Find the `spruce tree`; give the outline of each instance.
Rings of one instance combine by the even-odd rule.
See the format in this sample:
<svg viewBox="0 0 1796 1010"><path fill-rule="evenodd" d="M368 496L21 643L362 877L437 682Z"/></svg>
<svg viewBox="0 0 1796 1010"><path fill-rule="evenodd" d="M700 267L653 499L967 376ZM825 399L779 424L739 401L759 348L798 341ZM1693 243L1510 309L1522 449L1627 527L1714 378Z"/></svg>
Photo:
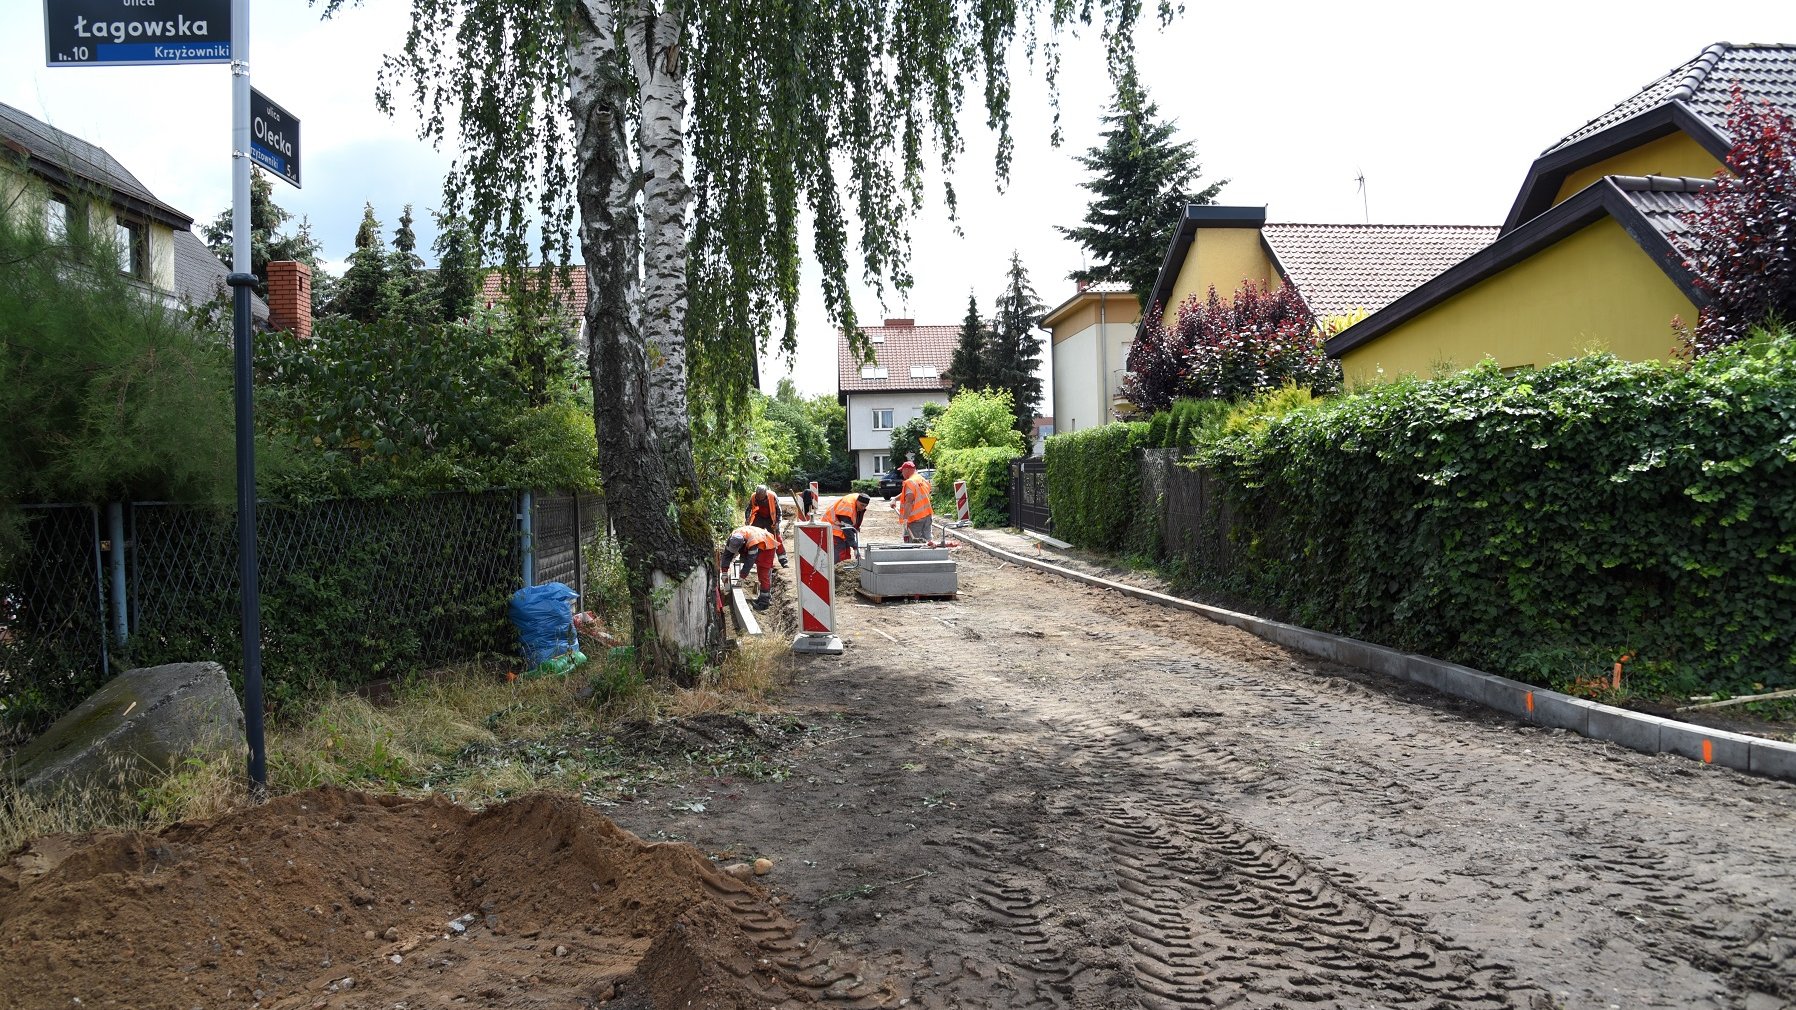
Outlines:
<svg viewBox="0 0 1796 1010"><path fill-rule="evenodd" d="M1037 372L1040 365L1042 345L1037 324L1046 310L1030 284L1019 253L1013 251L1004 291L997 300L993 332L991 338L991 367L986 383L990 388L1010 392L1019 432L1028 433L1042 396L1042 384Z"/></svg>
<svg viewBox="0 0 1796 1010"><path fill-rule="evenodd" d="M355 250L348 256L348 264L330 308L332 314L345 315L363 322L370 322L381 316L389 267L380 224L369 202L355 238Z"/></svg>
<svg viewBox="0 0 1796 1010"><path fill-rule="evenodd" d="M424 325L434 319L437 307L430 276L424 272L424 261L416 252L417 244L412 207L408 204L404 208L394 235L393 248L387 259L387 278L383 290L382 315L403 319L415 325Z"/></svg>
<svg viewBox="0 0 1796 1010"><path fill-rule="evenodd" d="M1132 71L1121 76L1111 109L1104 117L1103 143L1077 159L1092 175L1082 186L1094 194L1082 226L1058 229L1086 249L1093 265L1070 275L1081 282L1122 281L1142 300L1144 312L1177 222L1187 204L1212 204L1226 179L1197 189L1200 168L1193 143L1176 141L1176 123L1159 119L1159 112Z"/></svg>
<svg viewBox="0 0 1796 1010"><path fill-rule="evenodd" d="M982 389L991 382L990 347L991 334L988 324L980 315L974 293L970 291L966 315L946 377L953 392Z"/></svg>
<svg viewBox="0 0 1796 1010"><path fill-rule="evenodd" d="M456 322L466 318L478 306L484 273L480 270L480 256L464 220L438 212L436 219L439 231L433 248L438 258L436 294L438 318L444 322Z"/></svg>
<svg viewBox="0 0 1796 1010"><path fill-rule="evenodd" d="M256 295L266 298L267 263L274 261L299 261L310 267L316 278L321 272L318 265L319 244L312 235L308 221L302 219L295 233L287 234L281 231L292 215L274 202L272 182L258 168L251 175L251 271L257 278ZM227 208L210 223L201 227L200 236L228 269L234 269L234 238L232 209Z"/></svg>

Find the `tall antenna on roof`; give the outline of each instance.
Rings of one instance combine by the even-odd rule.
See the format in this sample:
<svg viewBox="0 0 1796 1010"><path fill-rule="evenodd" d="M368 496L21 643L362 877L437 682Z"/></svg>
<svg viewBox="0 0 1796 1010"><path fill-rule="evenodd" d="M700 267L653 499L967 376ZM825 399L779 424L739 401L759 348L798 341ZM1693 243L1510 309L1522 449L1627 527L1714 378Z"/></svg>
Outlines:
<svg viewBox="0 0 1796 1010"><path fill-rule="evenodd" d="M1356 169L1357 174L1355 178L1358 191L1362 198L1362 209L1365 223L1369 224L1369 202L1366 176L1362 169Z"/></svg>

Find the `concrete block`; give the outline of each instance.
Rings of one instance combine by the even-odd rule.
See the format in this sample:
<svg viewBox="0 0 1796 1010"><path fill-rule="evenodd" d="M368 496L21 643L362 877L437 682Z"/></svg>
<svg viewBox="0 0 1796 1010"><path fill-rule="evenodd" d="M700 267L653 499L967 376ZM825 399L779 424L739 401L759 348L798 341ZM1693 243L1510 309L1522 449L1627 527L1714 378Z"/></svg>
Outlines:
<svg viewBox="0 0 1796 1010"><path fill-rule="evenodd" d="M947 595L958 592L956 576L951 573L947 575L929 574L922 575L906 574L882 575L872 571L862 573L859 587L867 593L880 596L933 595Z"/></svg>
<svg viewBox="0 0 1796 1010"><path fill-rule="evenodd" d="M951 554L947 549L930 547L919 545L883 545L868 548L866 552L866 560L872 563L896 561L951 561Z"/></svg>
<svg viewBox="0 0 1796 1010"><path fill-rule="evenodd" d="M1796 782L1796 744L1775 741L1753 740L1749 746L1749 771L1767 777Z"/></svg>
<svg viewBox="0 0 1796 1010"><path fill-rule="evenodd" d="M865 569L881 576L903 574L938 575L957 575L957 565L951 561L924 561L890 561L870 562Z"/></svg>
<svg viewBox="0 0 1796 1010"><path fill-rule="evenodd" d="M1535 689L1533 693L1532 722L1542 727L1566 729L1581 735L1588 735L1589 715L1593 704L1587 700L1575 698L1554 692Z"/></svg>
<svg viewBox="0 0 1796 1010"><path fill-rule="evenodd" d="M1661 720L1660 747L1662 751L1680 755L1705 763L1711 763L1741 770L1748 770L1750 763L1749 748L1753 738L1742 735L1668 720Z"/></svg>
<svg viewBox="0 0 1796 1010"><path fill-rule="evenodd" d="M1592 704L1587 715L1588 734L1591 738L1609 741L1628 748L1646 753L1660 753L1660 732L1666 721L1655 717L1628 712L1606 705Z"/></svg>

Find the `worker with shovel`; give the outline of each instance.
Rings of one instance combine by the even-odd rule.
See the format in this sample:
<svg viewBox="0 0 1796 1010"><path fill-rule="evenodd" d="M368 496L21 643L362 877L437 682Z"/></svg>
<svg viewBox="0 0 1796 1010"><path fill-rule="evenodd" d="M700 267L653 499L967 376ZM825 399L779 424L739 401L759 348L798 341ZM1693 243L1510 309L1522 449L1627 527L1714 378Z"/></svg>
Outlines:
<svg viewBox="0 0 1796 1010"><path fill-rule="evenodd" d="M745 525L734 530L727 539L721 560L722 572L729 573L736 558L741 558L744 576L751 568L757 571L759 583L759 594L753 602L756 609L764 610L771 604L772 568L775 556L782 567L788 566L788 561L783 543L777 534L752 525Z"/></svg>
<svg viewBox="0 0 1796 1010"><path fill-rule="evenodd" d="M835 560L839 563L851 557L847 564L853 566L861 557L859 531L871 498L865 493L841 495L821 516L821 521L837 527Z"/></svg>

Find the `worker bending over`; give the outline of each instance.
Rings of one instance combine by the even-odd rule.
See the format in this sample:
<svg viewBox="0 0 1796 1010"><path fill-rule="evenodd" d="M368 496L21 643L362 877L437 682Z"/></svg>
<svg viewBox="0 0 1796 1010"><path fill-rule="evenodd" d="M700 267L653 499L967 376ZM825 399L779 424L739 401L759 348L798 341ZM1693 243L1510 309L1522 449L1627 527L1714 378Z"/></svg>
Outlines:
<svg viewBox="0 0 1796 1010"><path fill-rule="evenodd" d="M926 543L930 541L933 517L932 490L927 479L916 473L915 463L907 460L898 466L903 483L898 506L899 520L904 532L903 541Z"/></svg>
<svg viewBox="0 0 1796 1010"><path fill-rule="evenodd" d="M745 525L734 530L727 539L721 560L723 573L730 574L733 563L740 557L744 574L752 568L758 572L759 594L753 602L755 608L764 610L771 604L772 568L775 555L782 568L788 564L783 543L777 534L751 525Z"/></svg>
<svg viewBox="0 0 1796 1010"><path fill-rule="evenodd" d="M820 520L837 528L835 559L839 563L852 556L858 561L862 557L859 538L859 531L871 498L864 493L842 495L820 516Z"/></svg>
<svg viewBox="0 0 1796 1010"><path fill-rule="evenodd" d="M777 534L780 520L780 509L777 497L764 483L755 488L745 512L745 524Z"/></svg>

